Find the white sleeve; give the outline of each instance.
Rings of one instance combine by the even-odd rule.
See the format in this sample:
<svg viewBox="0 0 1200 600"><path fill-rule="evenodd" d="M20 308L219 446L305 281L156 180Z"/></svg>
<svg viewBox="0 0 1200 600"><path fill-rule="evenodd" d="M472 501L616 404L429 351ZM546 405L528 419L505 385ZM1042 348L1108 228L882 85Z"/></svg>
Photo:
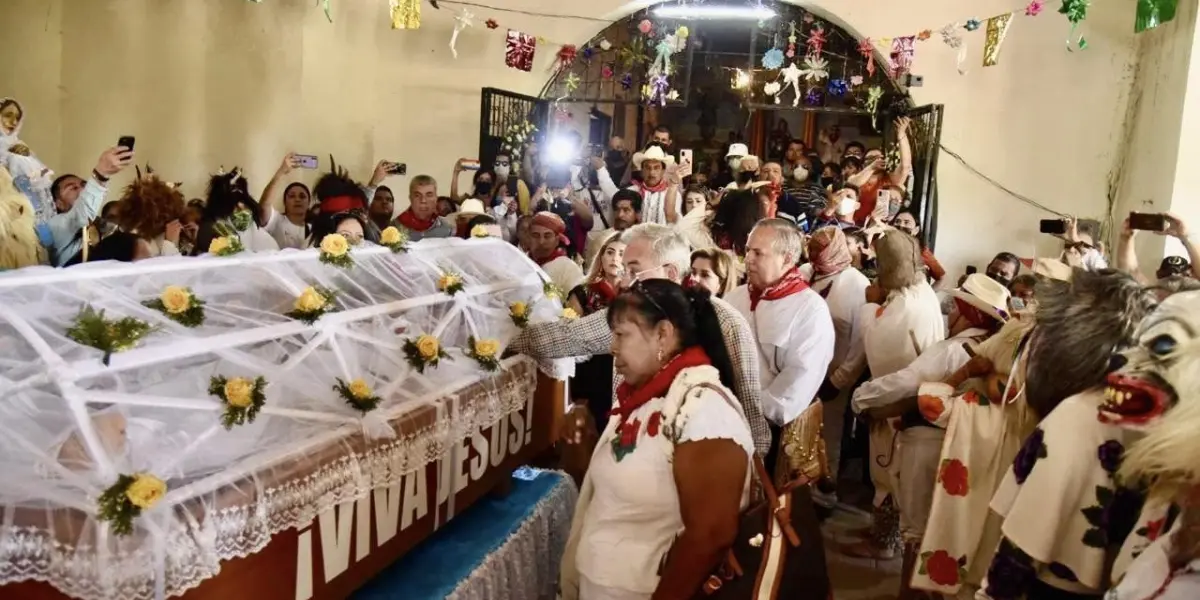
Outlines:
<svg viewBox="0 0 1200 600"><path fill-rule="evenodd" d="M804 309L804 316L793 324L784 362L784 367L764 391L762 400L763 410L769 420L778 425L784 425L799 417L812 402L825 378L833 358L836 336L828 309L817 295L818 305L814 304Z"/></svg>
<svg viewBox="0 0 1200 600"><path fill-rule="evenodd" d="M619 190L611 175L606 167L597 170L597 177L600 187L604 194L611 198L615 196Z"/></svg>
<svg viewBox="0 0 1200 600"><path fill-rule="evenodd" d="M932 347L922 354L907 367L891 374L873 379L859 387L854 393L852 399L852 408L857 413L873 408L882 407L908 397L917 396L921 383L940 382L953 373L970 359L963 347L961 341L953 340Z"/></svg>
<svg viewBox="0 0 1200 600"><path fill-rule="evenodd" d="M754 442L748 425L739 407L737 408L718 392L708 388L698 388L689 392L680 410L684 420L678 443L711 439L728 439L734 441L750 455L754 453ZM734 396L732 392L726 390L731 400Z"/></svg>
<svg viewBox="0 0 1200 600"><path fill-rule="evenodd" d="M283 215L279 211L275 210L273 206L267 205L268 217L266 224L263 226L263 230L274 238L277 238L278 231L284 219Z"/></svg>

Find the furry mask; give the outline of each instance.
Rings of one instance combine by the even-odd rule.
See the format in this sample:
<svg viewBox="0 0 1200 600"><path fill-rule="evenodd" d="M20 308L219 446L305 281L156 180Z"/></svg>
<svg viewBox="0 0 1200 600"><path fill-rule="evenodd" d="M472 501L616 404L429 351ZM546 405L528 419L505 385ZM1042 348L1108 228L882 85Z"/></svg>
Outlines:
<svg viewBox="0 0 1200 600"><path fill-rule="evenodd" d="M13 269L46 263L46 251L39 241L36 231L36 216L29 199L16 188L12 177L7 169L0 165L0 270Z"/></svg>
<svg viewBox="0 0 1200 600"><path fill-rule="evenodd" d="M873 246L876 256L878 278L878 286L889 292L898 291L924 281L923 266L919 242L913 237L902 231L891 229L875 241Z"/></svg>
<svg viewBox="0 0 1200 600"><path fill-rule="evenodd" d="M327 214L339 213L354 209L366 210L368 204L366 195L361 186L351 178L346 170L338 166L331 155L330 158L331 170L320 178L313 188L313 194L322 204L321 212Z"/></svg>
<svg viewBox="0 0 1200 600"><path fill-rule="evenodd" d="M1100 421L1145 431L1145 437L1134 444L1122 466L1121 475L1129 481L1148 481L1157 493L1172 497L1180 491L1200 484L1200 340L1200 291L1186 291L1169 296L1139 327L1136 346L1129 348L1113 360L1122 366L1109 377L1105 403L1100 408Z"/></svg>
<svg viewBox="0 0 1200 600"><path fill-rule="evenodd" d="M1115 270L1085 271L1076 269L1070 281L1045 280L1036 288L1037 308L1026 370L1026 399L1039 417L1043 418L1064 399L1088 389L1102 385L1109 370L1110 357L1116 352L1132 344L1136 327L1157 301L1152 290L1141 285L1129 275Z"/></svg>

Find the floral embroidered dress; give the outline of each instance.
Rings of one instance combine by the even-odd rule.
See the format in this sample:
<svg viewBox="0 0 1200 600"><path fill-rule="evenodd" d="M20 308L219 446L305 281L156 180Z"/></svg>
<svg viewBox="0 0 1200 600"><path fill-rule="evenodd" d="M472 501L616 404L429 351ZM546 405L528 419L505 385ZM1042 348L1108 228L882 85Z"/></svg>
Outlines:
<svg viewBox="0 0 1200 600"><path fill-rule="evenodd" d="M1194 600L1200 597L1200 557L1193 557L1183 565L1174 565L1172 559L1177 552L1175 544L1186 519L1175 519L1179 511L1171 510L1169 519L1156 521L1151 524L1155 537L1129 566L1120 582L1104 596L1105 600ZM1144 533L1140 528L1136 533L1140 535Z"/></svg>
<svg viewBox="0 0 1200 600"><path fill-rule="evenodd" d="M1136 527L1145 501L1142 493L1117 486L1114 477L1126 449L1141 433L1098 420L1099 406L1104 402L1103 388L1096 388L1064 400L1039 425L1026 440L991 502L991 509L1002 518L1003 539L983 585L986 596L995 600L1038 596L1058 590L1098 597L1109 586L1111 578L1122 573L1136 547L1144 548L1162 525ZM1110 570L1119 549L1127 542L1132 546ZM1144 535L1133 533L1142 528Z"/></svg>
<svg viewBox="0 0 1200 600"><path fill-rule="evenodd" d="M561 583L563 600L649 599L658 585L660 565L683 526L672 464L675 444L706 439L730 439L746 450L747 474L743 486L743 509L748 502L753 438L738 406L702 384L721 386L718 371L709 365L686 367L674 374L668 390L626 412L616 408L598 442L581 489L570 536L562 564Z"/></svg>
<svg viewBox="0 0 1200 600"><path fill-rule="evenodd" d="M952 596L965 585L976 587L982 581L1000 537L998 518L989 512L989 502L1026 436L1036 425L1036 417L1019 396L1024 379L1018 355L1032 323L1013 320L977 348L977 353L992 360L997 375L988 378L970 379L957 390L944 383L924 383L917 394L922 416L931 423L946 429L932 502L912 587Z"/></svg>

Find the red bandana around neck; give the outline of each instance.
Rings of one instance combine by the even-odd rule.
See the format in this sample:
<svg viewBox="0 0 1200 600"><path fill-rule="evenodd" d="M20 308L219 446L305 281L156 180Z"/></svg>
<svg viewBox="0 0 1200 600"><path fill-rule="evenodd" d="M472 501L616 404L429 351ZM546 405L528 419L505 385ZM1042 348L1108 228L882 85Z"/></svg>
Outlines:
<svg viewBox="0 0 1200 600"><path fill-rule="evenodd" d="M618 416L623 423L634 411L654 398L664 397L680 371L691 367L711 365L711 361L701 346L693 346L678 354L665 365L647 382L636 388L627 382L622 382L616 390L618 405L610 411L610 415Z"/></svg>
<svg viewBox="0 0 1200 600"><path fill-rule="evenodd" d="M414 212L410 208L402 212L397 219L403 227L411 231L418 232L424 232L430 229L438 222L436 217L429 219L422 219L416 216Z"/></svg>
<svg viewBox="0 0 1200 600"><path fill-rule="evenodd" d="M668 183L664 177L656 186L648 186L643 183L645 182L639 181L635 182L636 186L644 201L647 194L662 192L667 189Z"/></svg>
<svg viewBox="0 0 1200 600"><path fill-rule="evenodd" d="M748 286L752 311L756 310L758 304L761 300L771 301L779 300L800 292L809 288L807 283L797 267L793 267L782 276L778 282L764 290L759 290L752 286Z"/></svg>
<svg viewBox="0 0 1200 600"><path fill-rule="evenodd" d="M560 257L563 257L567 255L565 250L561 248L557 248L553 253L544 258L540 258L530 255L538 266L544 266L550 262Z"/></svg>
<svg viewBox="0 0 1200 600"><path fill-rule="evenodd" d="M617 294L615 288L604 279L598 279L589 284L589 290L594 294L599 297L605 306L612 302Z"/></svg>

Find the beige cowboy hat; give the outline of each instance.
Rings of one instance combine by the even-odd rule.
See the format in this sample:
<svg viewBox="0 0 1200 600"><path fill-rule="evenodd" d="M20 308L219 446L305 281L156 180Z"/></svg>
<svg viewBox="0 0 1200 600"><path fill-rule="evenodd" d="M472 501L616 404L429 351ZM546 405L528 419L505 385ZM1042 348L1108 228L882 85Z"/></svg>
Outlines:
<svg viewBox="0 0 1200 600"><path fill-rule="evenodd" d="M961 287L950 292L952 296L976 308L1001 322L1007 322L1010 317L1009 310L1009 304L1010 292L1006 287L987 276L979 273L973 273L967 277Z"/></svg>
<svg viewBox="0 0 1200 600"><path fill-rule="evenodd" d="M737 157L744 157L750 155L750 153L747 145L743 143L732 143L729 148L726 155L726 158Z"/></svg>
<svg viewBox="0 0 1200 600"><path fill-rule="evenodd" d="M657 146L652 146L643 152L638 152L633 155L632 160L635 169L640 170L643 162L648 160L661 162L666 166L670 166L674 164L674 157L666 154L663 149Z"/></svg>
<svg viewBox="0 0 1200 600"><path fill-rule="evenodd" d="M448 218L471 217L482 214L486 214L486 210L482 201L474 198L469 198L462 201L457 211L448 216Z"/></svg>

